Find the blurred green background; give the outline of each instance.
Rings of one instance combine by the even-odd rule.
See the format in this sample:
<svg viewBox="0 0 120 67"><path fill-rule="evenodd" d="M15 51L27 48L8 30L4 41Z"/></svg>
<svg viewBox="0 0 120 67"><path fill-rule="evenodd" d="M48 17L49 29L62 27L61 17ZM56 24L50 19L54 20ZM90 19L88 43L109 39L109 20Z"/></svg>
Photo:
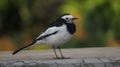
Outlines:
<svg viewBox="0 0 120 67"><path fill-rule="evenodd" d="M0 0L0 51L11 50L15 50L21 47L30 43L43 31L44 31L47 26L58 17L63 14L66 13L70 13L75 17L79 18L79 20L74 21L77 27L77 32L76 32L74 37L69 42L62 46L64 48L74 48L93 47L97 47L116 46L120 46L120 0ZM51 48L51 47L44 45L36 45L36 46L29 49L46 49Z"/></svg>

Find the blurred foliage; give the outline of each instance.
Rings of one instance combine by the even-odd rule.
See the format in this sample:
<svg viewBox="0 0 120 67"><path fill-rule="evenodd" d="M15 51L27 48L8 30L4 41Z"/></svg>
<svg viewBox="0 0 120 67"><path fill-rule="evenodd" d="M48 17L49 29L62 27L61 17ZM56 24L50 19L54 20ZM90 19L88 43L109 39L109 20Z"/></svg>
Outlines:
<svg viewBox="0 0 120 67"><path fill-rule="evenodd" d="M111 46L120 46L120 18L120 1L118 0L0 0L0 46L4 46L2 47L0 47L0 50L14 50L28 44L37 37L40 33L40 32L44 31L47 26L59 16L62 14L66 13L70 13L76 17L80 18L78 19L80 20L75 21L75 23L77 27L77 31L74 38L63 46L61 47L67 48L71 48L78 47L76 48L83 47L92 47ZM49 46L39 45L32 48L30 49L45 49L50 48Z"/></svg>

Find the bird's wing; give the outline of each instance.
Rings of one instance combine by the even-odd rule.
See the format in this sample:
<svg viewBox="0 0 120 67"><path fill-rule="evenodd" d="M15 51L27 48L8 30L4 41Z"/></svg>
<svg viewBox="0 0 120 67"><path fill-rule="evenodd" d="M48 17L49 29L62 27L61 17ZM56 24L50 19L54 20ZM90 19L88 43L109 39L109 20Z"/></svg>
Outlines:
<svg viewBox="0 0 120 67"><path fill-rule="evenodd" d="M59 31L57 27L51 27L49 28L44 32L39 35L36 39L37 40L39 40L47 37L51 35L55 34Z"/></svg>
<svg viewBox="0 0 120 67"><path fill-rule="evenodd" d="M35 40L31 43L17 50L13 52L13 55L24 49L29 47L33 45L39 40L41 40L49 36L56 34L58 31L59 30L55 27L50 27L52 28L49 28L44 32L35 39L37 40Z"/></svg>

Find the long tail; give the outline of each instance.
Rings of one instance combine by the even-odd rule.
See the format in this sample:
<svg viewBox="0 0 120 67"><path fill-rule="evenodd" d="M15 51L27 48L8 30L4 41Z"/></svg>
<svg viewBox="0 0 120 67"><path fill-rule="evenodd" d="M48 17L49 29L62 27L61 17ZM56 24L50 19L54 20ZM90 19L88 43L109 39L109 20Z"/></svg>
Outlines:
<svg viewBox="0 0 120 67"><path fill-rule="evenodd" d="M30 44L23 47L13 52L12 55L14 55L22 50L35 44L37 42L35 41L31 43Z"/></svg>
<svg viewBox="0 0 120 67"><path fill-rule="evenodd" d="M42 36L41 36L34 41L30 44L21 48L17 50L12 53L14 55L20 51L28 47L33 45L38 41L50 36L57 33L59 31L55 31L55 32Z"/></svg>

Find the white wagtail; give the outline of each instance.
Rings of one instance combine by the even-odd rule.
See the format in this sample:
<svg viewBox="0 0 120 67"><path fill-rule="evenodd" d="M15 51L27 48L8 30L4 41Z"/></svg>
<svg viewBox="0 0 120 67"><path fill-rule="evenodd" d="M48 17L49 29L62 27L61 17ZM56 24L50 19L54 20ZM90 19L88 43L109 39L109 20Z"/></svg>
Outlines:
<svg viewBox="0 0 120 67"><path fill-rule="evenodd" d="M52 46L53 49L55 53L57 59L58 58L65 58L62 53L60 49L60 45L64 44L65 43L69 40L70 40L74 33L75 33L76 29L76 27L74 23L73 24L73 20L77 19L78 18L74 18L71 14L65 14L61 16L56 20L42 33L31 43L30 44L19 49L13 52L13 55L26 48L30 47L34 45L41 44L46 44L50 46ZM58 56L55 49L58 48L59 51L61 55L61 57L58 57Z"/></svg>

